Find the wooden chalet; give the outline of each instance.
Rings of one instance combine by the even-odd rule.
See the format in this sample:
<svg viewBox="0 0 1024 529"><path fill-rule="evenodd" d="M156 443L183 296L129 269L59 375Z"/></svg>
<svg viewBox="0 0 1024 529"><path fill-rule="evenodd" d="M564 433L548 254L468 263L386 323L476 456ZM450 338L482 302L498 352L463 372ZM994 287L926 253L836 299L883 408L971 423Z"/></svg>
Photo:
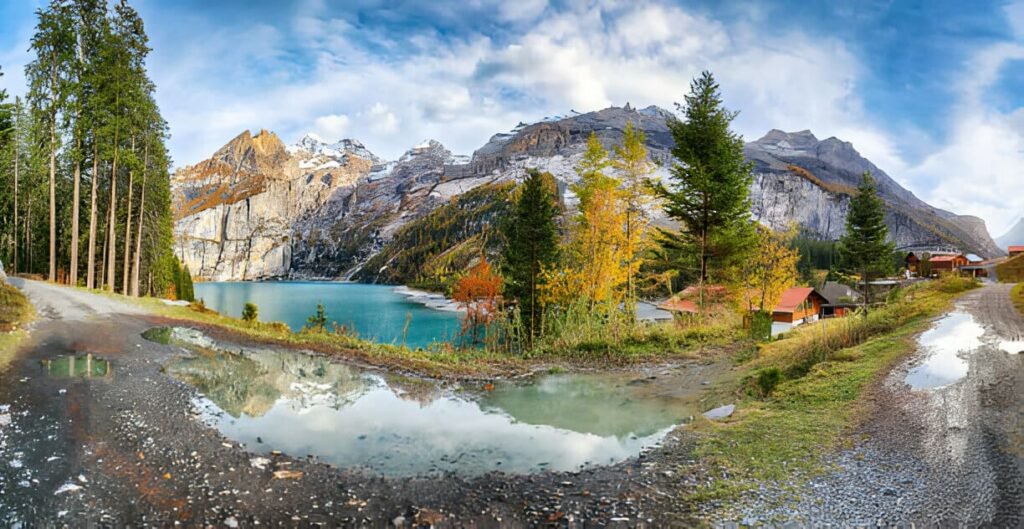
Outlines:
<svg viewBox="0 0 1024 529"><path fill-rule="evenodd" d="M948 255L937 255L930 257L929 262L933 273L952 272L958 272L964 267L970 264L968 259L965 255L959 254L952 254Z"/></svg>
<svg viewBox="0 0 1024 529"><path fill-rule="evenodd" d="M1008 251L1010 259L1011 258L1024 254L1024 246L1009 246Z"/></svg>
<svg viewBox="0 0 1024 529"><path fill-rule="evenodd" d="M811 287L794 287L786 291L773 311L773 322L794 325L818 320L822 306L828 301L815 289Z"/></svg>
<svg viewBox="0 0 1024 529"><path fill-rule="evenodd" d="M819 292L826 301L821 307L820 315L822 318L843 317L847 316L852 310L859 306L862 296L860 292L848 286L838 282L832 281L828 281L822 287Z"/></svg>
<svg viewBox="0 0 1024 529"><path fill-rule="evenodd" d="M919 267L921 259L913 252L909 252L906 256L904 260L906 269L913 274L919 274Z"/></svg>

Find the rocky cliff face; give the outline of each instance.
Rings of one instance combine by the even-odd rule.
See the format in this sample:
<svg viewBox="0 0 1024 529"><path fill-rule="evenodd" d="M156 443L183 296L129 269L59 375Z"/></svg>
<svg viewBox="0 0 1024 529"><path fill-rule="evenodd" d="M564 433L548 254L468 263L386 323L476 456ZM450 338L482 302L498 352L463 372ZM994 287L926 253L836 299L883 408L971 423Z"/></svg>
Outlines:
<svg viewBox="0 0 1024 529"><path fill-rule="evenodd" d="M859 183L864 172L869 171L878 183L879 192L887 207L887 220L891 238L898 247L929 246L955 246L963 251L991 257L1005 254L991 238L983 220L976 217L961 216L930 206L902 187L882 170L860 155L850 143L833 138L819 141L810 131L790 133L772 130L762 138L746 145L745 154L754 165L755 183L752 193L755 217L776 229L782 220L796 220L803 228L828 239L837 239L843 232L849 198Z"/></svg>
<svg viewBox="0 0 1024 529"><path fill-rule="evenodd" d="M455 156L441 144L428 140L392 162L382 161L354 139L328 143L311 135L286 148L272 132L242 133L207 160L176 172L173 181L177 214L177 254L196 276L208 280L245 280L275 278L378 278L380 270L363 270L365 265L382 270L390 264L379 256L399 255L402 249L388 248L401 228L477 187L519 180L529 167L549 171L558 179L567 204L575 203L567 185L575 180L575 168L587 138L593 131L607 148L620 142L627 122L645 130L651 158L659 163L655 178L667 178L672 140L666 122L673 115L654 106L636 110L627 106L521 125L509 133L497 134L470 157ZM843 232L850 196L865 169L874 173L889 209L888 220L896 245L934 244L955 245L984 256L1001 255L980 219L955 215L926 205L855 151L851 144L832 138L820 142L809 132L788 133L773 131L746 146L746 154L756 167L751 193L754 218L778 230L793 222L824 238L837 239Z"/></svg>

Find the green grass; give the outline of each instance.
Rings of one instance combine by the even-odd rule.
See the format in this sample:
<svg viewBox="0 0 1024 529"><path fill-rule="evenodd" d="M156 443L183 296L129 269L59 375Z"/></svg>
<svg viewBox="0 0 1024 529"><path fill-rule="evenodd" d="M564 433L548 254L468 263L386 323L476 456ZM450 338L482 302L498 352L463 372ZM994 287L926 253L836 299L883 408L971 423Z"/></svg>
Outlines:
<svg viewBox="0 0 1024 529"><path fill-rule="evenodd" d="M1014 305L1023 316L1024 314L1024 283L1019 283L1011 290L1011 298Z"/></svg>
<svg viewBox="0 0 1024 529"><path fill-rule="evenodd" d="M27 335L20 327L31 320L35 314L34 308L21 292L6 282L0 281L0 370L4 369L13 359L17 346Z"/></svg>
<svg viewBox="0 0 1024 529"><path fill-rule="evenodd" d="M457 348L445 343L438 343L426 348L413 349L397 345L375 343L346 332L292 332L287 325L279 322L247 322L208 310L197 304L186 307L168 305L156 298L132 298L93 289L91 292L138 305L156 315L205 325L260 342L301 349L307 349L373 365L401 370L439 378L487 379L502 376L519 375L556 368L585 368L639 364L676 359L690 359L709 354L714 354L734 343L743 334L734 322L691 328L679 328L671 324L639 325L629 334L614 340L600 338L546 344L524 354L480 348Z"/></svg>
<svg viewBox="0 0 1024 529"><path fill-rule="evenodd" d="M711 468L713 478L705 485L688 493L687 499L694 504L710 501L728 503L763 484L775 486L811 476L823 470L821 456L836 448L852 446L852 428L865 414L866 405L861 397L897 362L916 349L916 335L928 327L932 319L947 310L959 293L972 288L971 284L937 281L908 290L892 306L875 311L889 323L867 319L858 333L837 339L834 335L848 333L850 324L822 322L803 329L800 333L834 336L829 343L837 344L845 340L858 341L846 347L822 348L821 343L794 332L794 337L764 345L756 357L743 365L748 372L735 393L741 396L737 411L730 419L722 422L698 421L693 429L698 432L696 455ZM776 369L780 375L766 398L750 388L758 374L770 369Z"/></svg>

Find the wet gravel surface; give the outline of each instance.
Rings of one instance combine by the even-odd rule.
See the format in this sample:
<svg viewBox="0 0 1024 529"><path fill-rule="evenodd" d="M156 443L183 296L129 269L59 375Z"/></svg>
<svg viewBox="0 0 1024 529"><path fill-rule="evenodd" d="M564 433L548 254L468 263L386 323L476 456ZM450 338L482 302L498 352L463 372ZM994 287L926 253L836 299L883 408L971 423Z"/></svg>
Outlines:
<svg viewBox="0 0 1024 529"><path fill-rule="evenodd" d="M781 486L767 487L744 503L722 513L726 521L721 526L795 523L801 525L832 527L918 526L1024 528L1024 354L1011 354L999 347L1003 340L1024 340L1024 323L1010 302L1008 285L992 285L966 295L957 305L957 310L967 312L984 328L983 344L967 357L968 370L964 379L936 389L913 390L903 381L910 370L922 362L923 352L911 357L893 371L873 393L869 419L856 431L854 447L833 455L826 465L834 470L798 486L795 494L785 493Z"/></svg>
<svg viewBox="0 0 1024 529"><path fill-rule="evenodd" d="M690 458L691 448L677 430L660 447L622 464L574 473L547 473L525 476L495 473L471 480L459 477L390 479L334 468L302 454L257 456L204 425L192 405L196 390L162 373L161 366L183 351L179 347L148 342L140 336L147 329L165 322L139 314L103 315L90 307L91 297L76 292L73 317L62 318L63 289L29 282L24 287L45 318L35 325L17 360L0 378L0 526L84 526L345 527L516 527L531 526L688 527L694 524L681 500L682 491L694 486L695 464ZM76 353L90 353L111 362L112 375L92 378L50 378L42 361Z"/></svg>

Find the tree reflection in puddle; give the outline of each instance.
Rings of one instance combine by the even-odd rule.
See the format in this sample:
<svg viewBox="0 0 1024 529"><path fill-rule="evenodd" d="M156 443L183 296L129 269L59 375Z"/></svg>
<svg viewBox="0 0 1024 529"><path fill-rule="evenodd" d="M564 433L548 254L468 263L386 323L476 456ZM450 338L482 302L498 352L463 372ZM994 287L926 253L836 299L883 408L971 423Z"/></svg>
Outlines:
<svg viewBox="0 0 1024 529"><path fill-rule="evenodd" d="M170 363L166 371L196 387L203 394L196 402L208 422L226 436L262 453L277 450L299 457L311 454L339 467L364 469L389 476L409 476L452 472L476 476L494 470L521 474L546 470L571 470L619 462L660 442L676 426L695 413L686 400L657 396L642 384L628 384L635 375L559 375L543 378L531 385L499 384L494 391L479 396L444 388L434 382L362 371L318 356L250 349L234 353L217 350L197 350L195 355Z"/></svg>
<svg viewBox="0 0 1024 529"><path fill-rule="evenodd" d="M92 353L83 355L70 355L41 361L46 370L49 377L56 378L108 378L113 376L113 369L109 361L93 357Z"/></svg>

